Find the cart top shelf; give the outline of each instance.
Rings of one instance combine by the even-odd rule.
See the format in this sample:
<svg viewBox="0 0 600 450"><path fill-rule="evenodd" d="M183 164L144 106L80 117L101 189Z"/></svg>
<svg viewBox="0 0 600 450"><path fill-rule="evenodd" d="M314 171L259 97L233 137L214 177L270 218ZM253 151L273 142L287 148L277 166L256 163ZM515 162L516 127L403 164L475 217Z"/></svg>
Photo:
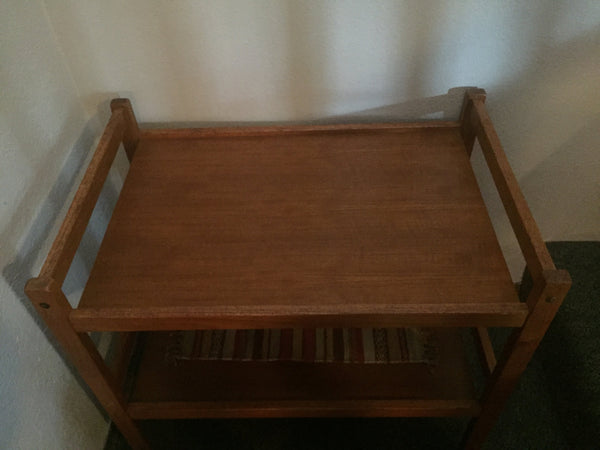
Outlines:
<svg viewBox="0 0 600 450"><path fill-rule="evenodd" d="M448 326L473 325L521 326L528 310L518 299L470 164L458 121L402 124L271 128L142 131L132 163L78 308L70 314L76 330L133 330L211 328L259 328L289 326L375 326L398 325Z"/></svg>

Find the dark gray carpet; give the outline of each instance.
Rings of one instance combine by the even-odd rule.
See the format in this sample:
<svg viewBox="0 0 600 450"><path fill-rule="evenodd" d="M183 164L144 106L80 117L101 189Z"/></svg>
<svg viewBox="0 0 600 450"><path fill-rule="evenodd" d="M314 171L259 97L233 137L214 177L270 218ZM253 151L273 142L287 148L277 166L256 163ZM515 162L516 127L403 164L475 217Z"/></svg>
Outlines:
<svg viewBox="0 0 600 450"><path fill-rule="evenodd" d="M568 270L573 278L573 286L550 328L488 440L486 449L600 449L600 242L557 242L547 244L557 266ZM457 448L468 420L461 419L245 419L231 420L148 421L142 424L143 432L154 447L169 449L394 449L446 449ZM113 450L129 448L113 427L107 441L106 450ZM496 332L492 338L499 343L506 333ZM526 276L523 285L528 285Z"/></svg>

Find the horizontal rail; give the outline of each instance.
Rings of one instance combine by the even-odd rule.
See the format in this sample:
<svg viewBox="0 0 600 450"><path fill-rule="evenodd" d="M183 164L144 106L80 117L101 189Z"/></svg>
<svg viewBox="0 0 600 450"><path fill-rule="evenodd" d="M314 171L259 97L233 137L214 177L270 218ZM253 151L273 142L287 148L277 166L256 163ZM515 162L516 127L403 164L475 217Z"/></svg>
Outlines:
<svg viewBox="0 0 600 450"><path fill-rule="evenodd" d="M70 320L77 331L137 331L160 330L213 329L240 329L302 327L371 326L375 327L412 326L447 327L472 326L521 326L527 317L528 309L524 303L515 302L494 304L376 305L348 305L341 311L339 305L326 305L306 307L274 305L270 306L181 306L159 307L148 306L136 308L120 307L92 308L79 308L71 312Z"/></svg>
<svg viewBox="0 0 600 450"><path fill-rule="evenodd" d="M336 401L331 400L295 401L241 401L219 402L202 401L198 402L130 402L127 409L130 416L135 420L154 419L215 418L234 418L251 417L258 418L305 417L446 417L475 416L479 414L480 408L478 401L465 399L449 400L438 400L401 399L397 400L358 400Z"/></svg>
<svg viewBox="0 0 600 450"><path fill-rule="evenodd" d="M353 132L388 131L395 132L405 130L440 128L460 128L460 121L433 121L414 122L338 124L310 125L295 125L247 126L192 128L145 128L140 131L140 139L191 139L217 137L235 137L268 136L327 132Z"/></svg>
<svg viewBox="0 0 600 450"><path fill-rule="evenodd" d="M139 139L139 131L137 123L130 101L126 99L114 99L111 103L112 114L105 128L90 162L41 270L38 279L52 280L61 286L67 274L91 216L119 147L122 142L129 160L133 158Z"/></svg>

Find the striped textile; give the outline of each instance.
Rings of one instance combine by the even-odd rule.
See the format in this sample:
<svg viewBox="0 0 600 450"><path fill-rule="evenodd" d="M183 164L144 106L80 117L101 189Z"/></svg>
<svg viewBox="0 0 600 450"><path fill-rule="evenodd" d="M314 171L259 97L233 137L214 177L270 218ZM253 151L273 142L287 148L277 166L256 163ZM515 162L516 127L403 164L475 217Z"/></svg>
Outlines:
<svg viewBox="0 0 600 450"><path fill-rule="evenodd" d="M356 363L393 363L424 362L431 363L435 356L435 349L430 341L431 333L419 328L301 328L295 329L220 330L183 331L172 333L173 343L169 349L167 359L184 360L272 361L291 361L325 363L333 362Z"/></svg>

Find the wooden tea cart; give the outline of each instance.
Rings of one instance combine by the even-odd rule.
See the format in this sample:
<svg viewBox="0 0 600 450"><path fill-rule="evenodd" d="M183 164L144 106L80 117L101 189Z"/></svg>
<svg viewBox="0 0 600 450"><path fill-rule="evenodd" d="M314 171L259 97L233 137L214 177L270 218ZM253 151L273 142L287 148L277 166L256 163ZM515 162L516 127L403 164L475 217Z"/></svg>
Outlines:
<svg viewBox="0 0 600 450"><path fill-rule="evenodd" d="M568 273L555 267L517 183L485 107L485 91L474 89L467 91L460 121L267 127L177 129L139 129L129 100L113 100L112 114L39 276L28 281L26 293L110 417L134 449L148 446L137 425L136 420L221 417L473 416L465 442L467 449L481 446L572 284ZM187 360L174 365L165 361L164 350L172 330L362 328L421 327L436 336L436 364L362 364L274 361ZM130 168L78 307L72 309L61 288L117 150L122 143L129 159ZM479 142L534 282L526 302L519 301L469 161L475 139ZM476 394L461 337L463 328L475 329L488 379L482 396ZM104 361L88 334L93 331L118 332L120 357L111 366ZM486 327L515 327L514 333L497 360ZM128 391L123 388L127 374L132 378Z"/></svg>

